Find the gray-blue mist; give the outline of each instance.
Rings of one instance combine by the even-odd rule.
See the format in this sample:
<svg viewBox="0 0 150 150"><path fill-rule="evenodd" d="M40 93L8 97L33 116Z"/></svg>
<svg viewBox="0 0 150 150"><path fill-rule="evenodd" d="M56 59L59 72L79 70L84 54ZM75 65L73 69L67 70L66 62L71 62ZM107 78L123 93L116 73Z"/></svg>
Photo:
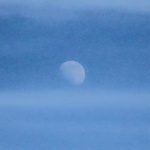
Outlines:
<svg viewBox="0 0 150 150"><path fill-rule="evenodd" d="M109 1L109 0L98 2L97 0L84 2L84 0L68 2L68 0L58 1L40 1L28 0L25 2L2 0L0 3L0 150L149 150L150 148L150 58L150 3L146 0L134 2L127 1L118 3L116 0ZM67 60L72 60L80 62L84 67L86 76L83 84L79 85L74 85L65 80L60 71L60 65Z"/></svg>

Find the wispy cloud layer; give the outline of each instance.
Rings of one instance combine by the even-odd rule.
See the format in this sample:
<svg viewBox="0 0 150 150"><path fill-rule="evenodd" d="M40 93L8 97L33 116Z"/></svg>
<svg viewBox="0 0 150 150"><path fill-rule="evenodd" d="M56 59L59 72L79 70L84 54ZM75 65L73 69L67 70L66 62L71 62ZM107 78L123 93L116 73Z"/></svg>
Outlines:
<svg viewBox="0 0 150 150"><path fill-rule="evenodd" d="M23 1L15 0L9 1L11 0L1 0L1 6L5 4L6 5L19 5L32 10L33 8L36 9L43 11L47 11L48 8L53 8L78 9L90 9L94 8L117 9L123 9L133 11L138 11L149 12L150 10L150 1L146 0L141 1L139 0L122 0L124 1L116 0L71 0L73 1L67 0L55 0L50 1L46 0L29 0ZM43 10L44 9L46 10Z"/></svg>
<svg viewBox="0 0 150 150"><path fill-rule="evenodd" d="M63 108L61 107L68 108L66 107L73 108L92 108L107 109L111 109L115 108L115 109L119 108L124 109L149 109L150 105L149 101L150 95L146 92L140 92L134 91L130 92L128 91L106 90L96 90L92 89L88 90L71 90L65 89L57 90L59 89L55 90L47 90L43 91L43 90L38 91L22 92L1 92L0 95L0 99L3 101L0 101L0 105L2 106L6 106L29 107L34 107L47 108L45 107L54 108Z"/></svg>

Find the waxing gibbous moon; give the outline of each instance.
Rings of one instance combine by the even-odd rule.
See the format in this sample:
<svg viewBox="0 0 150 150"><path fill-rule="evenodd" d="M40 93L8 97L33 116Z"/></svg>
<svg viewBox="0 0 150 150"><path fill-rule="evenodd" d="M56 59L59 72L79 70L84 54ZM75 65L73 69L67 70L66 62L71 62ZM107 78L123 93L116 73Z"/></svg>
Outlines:
<svg viewBox="0 0 150 150"><path fill-rule="evenodd" d="M61 74L62 72L63 77L71 83L77 85L82 84L84 82L85 76L85 71L83 67L79 62L73 61L68 61L64 62L63 64L61 64L60 68Z"/></svg>

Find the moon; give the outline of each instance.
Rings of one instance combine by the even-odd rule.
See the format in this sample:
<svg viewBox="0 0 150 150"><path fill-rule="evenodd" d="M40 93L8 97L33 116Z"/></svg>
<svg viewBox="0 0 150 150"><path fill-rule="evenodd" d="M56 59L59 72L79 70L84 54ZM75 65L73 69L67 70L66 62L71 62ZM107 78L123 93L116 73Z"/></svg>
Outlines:
<svg viewBox="0 0 150 150"><path fill-rule="evenodd" d="M74 61L67 61L63 63L60 65L60 70L64 78L69 81L69 82L73 84L78 85L83 83L85 78L85 70L83 66L78 62Z"/></svg>

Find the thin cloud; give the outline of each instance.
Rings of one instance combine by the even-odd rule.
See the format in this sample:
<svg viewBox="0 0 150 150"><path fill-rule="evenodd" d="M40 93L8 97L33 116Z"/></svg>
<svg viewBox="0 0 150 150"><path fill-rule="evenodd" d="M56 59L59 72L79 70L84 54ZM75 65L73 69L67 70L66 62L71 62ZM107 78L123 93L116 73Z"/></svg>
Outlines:
<svg viewBox="0 0 150 150"><path fill-rule="evenodd" d="M68 15L68 11L72 12L72 11L88 9L116 9L129 11L138 12L150 12L150 1L146 0L141 1L139 0L127 0L125 1L115 0L72 0L73 1L67 0L60 0L62 1L56 0L51 0L53 1L45 0L27 0L23 2L19 0L1 0L0 4L1 8L0 11L0 15L3 11L3 13L12 13L12 11L9 9L7 10L6 8L10 8L16 10L13 12L18 12L17 11L24 15L26 15L32 17L36 17L42 15L40 14L45 14L49 15L53 12L51 11L54 10L56 11L58 15L62 15L65 11L66 9ZM67 13L64 13L64 17L66 14Z"/></svg>

